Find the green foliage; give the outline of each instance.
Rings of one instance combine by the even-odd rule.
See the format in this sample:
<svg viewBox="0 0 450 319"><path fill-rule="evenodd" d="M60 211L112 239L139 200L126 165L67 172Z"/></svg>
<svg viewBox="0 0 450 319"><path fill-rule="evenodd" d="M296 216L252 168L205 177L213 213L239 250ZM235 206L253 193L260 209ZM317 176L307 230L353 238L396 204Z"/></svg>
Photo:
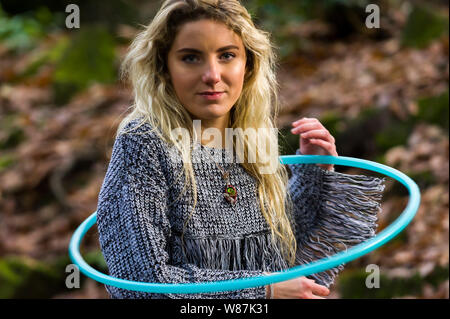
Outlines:
<svg viewBox="0 0 450 319"><path fill-rule="evenodd" d="M49 31L57 25L59 20L61 20L61 14L53 14L45 7L40 7L37 11L10 17L0 7L0 41L9 49L15 51L25 51L35 46L39 40L43 38Z"/></svg>
<svg viewBox="0 0 450 319"><path fill-rule="evenodd" d="M15 50L23 50L28 49L35 44L37 39L43 35L43 31L41 27L37 21L33 19L25 17L17 16L10 18L4 16L0 16L0 39L4 44L7 48Z"/></svg>
<svg viewBox="0 0 450 319"><path fill-rule="evenodd" d="M389 244L390 247L398 246L399 248L404 247L405 244L408 243L408 234L406 231L402 231L390 241ZM391 214L386 224L390 224L389 225L395 221L398 217L398 215L396 216L391 216L394 214Z"/></svg>
<svg viewBox="0 0 450 319"><path fill-rule="evenodd" d="M368 273L361 269L357 270L348 270L342 273L339 278L339 290L341 294L341 298L355 298L359 299L372 298L381 298L381 299L415 295L420 295L425 284L430 284L435 287L442 282L449 278L449 270L448 265L444 267L437 266L432 273L424 277L422 277L417 271L411 278L390 278L382 274L382 269L380 269L380 288L367 288L365 283Z"/></svg>
<svg viewBox="0 0 450 319"><path fill-rule="evenodd" d="M0 150L4 150L13 148L21 143L25 139L25 135L22 129L15 124L17 116L15 115L6 115L0 119L0 125L2 132L0 136Z"/></svg>
<svg viewBox="0 0 450 319"><path fill-rule="evenodd" d="M422 189L426 189L438 183L435 176L434 175L430 170L426 170L426 171L417 172L415 171L411 172L407 172L409 177L415 181L421 190Z"/></svg>
<svg viewBox="0 0 450 319"><path fill-rule="evenodd" d="M115 43L114 39L106 29L100 26L84 26L76 35L73 40L65 50L61 58L57 63L54 74L54 84L56 101L60 103L64 103L74 94L78 91L86 88L95 82L106 83L113 83L116 79L115 56Z"/></svg>
<svg viewBox="0 0 450 319"><path fill-rule="evenodd" d="M442 94L438 96L419 99L418 103L419 107L419 111L417 116L417 120L422 120L428 123L434 124L439 126L445 129L449 130L449 92L448 90Z"/></svg>
<svg viewBox="0 0 450 319"><path fill-rule="evenodd" d="M33 75L43 66L48 65L53 65L61 59L69 44L71 40L66 36L61 36L54 45L51 46L47 49L42 51L37 54L29 65L24 69L22 73L17 76L16 82L24 81L22 80Z"/></svg>
<svg viewBox="0 0 450 319"><path fill-rule="evenodd" d="M101 272L102 272L106 273L108 268L103 256L102 252L99 250L95 250L97 251L92 251L85 254L84 255L83 257L88 264L92 267Z"/></svg>
<svg viewBox="0 0 450 319"><path fill-rule="evenodd" d="M338 112L336 111L330 110L332 111L328 111L323 114L320 120L323 125L324 125L333 137L337 136L341 130L340 125L344 119L340 116Z"/></svg>
<svg viewBox="0 0 450 319"><path fill-rule="evenodd" d="M437 125L448 131L449 129L449 93L447 91L437 96L423 97L417 101L418 107L418 113L405 119L401 119L388 109L383 109L374 107L363 109L357 117L349 120L332 110L325 113L321 116L320 121L330 132L336 138L336 145L339 150L341 155L370 158L375 161L381 163L385 163L385 153L393 147L402 145L406 146L410 135L418 124L424 123ZM429 172L422 172L416 176L419 185L425 187L435 182L433 175ZM288 151L293 148L289 147L286 152L291 155L293 153ZM286 129L287 138L291 135ZM292 144L299 142L293 139Z"/></svg>
<svg viewBox="0 0 450 319"><path fill-rule="evenodd" d="M0 172L1 172L9 167L14 163L14 159L13 155L1 155L0 158Z"/></svg>
<svg viewBox="0 0 450 319"><path fill-rule="evenodd" d="M66 255L53 261L46 263L41 262L27 257L11 256L0 259L0 299L13 298L50 298L57 293L67 292L65 281L69 273L66 273L66 266L73 263L67 255ZM107 267L100 250L84 254L84 258L89 265L101 272L107 273ZM80 273L80 287L87 278Z"/></svg>
<svg viewBox="0 0 450 319"><path fill-rule="evenodd" d="M439 37L446 32L448 33L448 20L440 16L430 8L424 5L415 5L410 13L405 27L403 33L402 41L403 45L409 47L422 48L427 46L430 42Z"/></svg>
<svg viewBox="0 0 450 319"><path fill-rule="evenodd" d="M368 159L372 159L380 153L375 144L375 137L382 127L386 118L390 116L389 112L385 109L373 108L369 108L361 110L357 117L351 119L336 115L337 118L333 119L334 124L330 127L333 131L337 147L340 151L340 155L359 157L363 157Z"/></svg>
<svg viewBox="0 0 450 319"><path fill-rule="evenodd" d="M398 145L406 145L409 136L412 131L415 123L411 120L405 121L401 121L395 120L392 124L384 128L376 135L375 140L377 147L381 152L385 152L391 148Z"/></svg>
<svg viewBox="0 0 450 319"><path fill-rule="evenodd" d="M13 128L11 128L11 130L7 132L6 138L2 139L0 139L0 149L7 149L12 148L19 144L23 141L25 137L24 136L23 130L17 127Z"/></svg>
<svg viewBox="0 0 450 319"><path fill-rule="evenodd" d="M425 123L437 125L448 131L449 129L449 92L447 91L442 94L437 96L421 98L418 101L419 110L417 115L409 117L407 120L402 120L392 117L390 124L381 129L379 133L376 136L376 144L379 151L383 153L395 146L407 144L407 139L417 123ZM427 185L431 180L425 179Z"/></svg>
<svg viewBox="0 0 450 319"><path fill-rule="evenodd" d="M421 172L413 171L405 171L404 173L408 175L412 179L413 179L421 190L426 189L432 185L436 185L437 181L433 173L430 170L420 171ZM395 183L386 195L385 199L392 197L398 197L396 196L403 197L408 196L409 194L408 190L400 183Z"/></svg>
<svg viewBox="0 0 450 319"><path fill-rule="evenodd" d="M50 267L38 261L22 257L8 257L0 260L0 298L48 298L56 291L61 290L64 286L64 280Z"/></svg>
<svg viewBox="0 0 450 319"><path fill-rule="evenodd" d="M426 281L430 284L435 287L439 285L444 280L449 278L449 269L448 265L444 267L439 266L435 268L433 272L429 274L426 278Z"/></svg>

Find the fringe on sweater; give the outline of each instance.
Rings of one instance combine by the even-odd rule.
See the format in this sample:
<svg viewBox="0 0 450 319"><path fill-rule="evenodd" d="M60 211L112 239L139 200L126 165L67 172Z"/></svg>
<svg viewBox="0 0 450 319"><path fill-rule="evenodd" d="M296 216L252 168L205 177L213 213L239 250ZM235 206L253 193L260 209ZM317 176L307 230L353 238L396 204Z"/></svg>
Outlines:
<svg viewBox="0 0 450 319"><path fill-rule="evenodd" d="M211 236L200 238L193 238L185 237L181 241L181 236L177 235L172 236L173 242L173 249L180 250L176 253L182 253L185 259L185 262L192 263L201 268L228 270L252 270L275 271L289 268L279 249L272 241L270 232L263 233L248 235L244 237L226 238L222 238L215 236Z"/></svg>
<svg viewBox="0 0 450 319"><path fill-rule="evenodd" d="M332 256L351 247L361 243L371 238L376 234L378 215L381 211L380 203L385 186L385 179L361 175L351 175L334 172L323 171L319 207L312 230L308 232L305 236L299 235L297 241L298 246L296 264L307 264L320 259ZM333 284L337 275L344 267L340 265L326 271L307 276L328 287Z"/></svg>

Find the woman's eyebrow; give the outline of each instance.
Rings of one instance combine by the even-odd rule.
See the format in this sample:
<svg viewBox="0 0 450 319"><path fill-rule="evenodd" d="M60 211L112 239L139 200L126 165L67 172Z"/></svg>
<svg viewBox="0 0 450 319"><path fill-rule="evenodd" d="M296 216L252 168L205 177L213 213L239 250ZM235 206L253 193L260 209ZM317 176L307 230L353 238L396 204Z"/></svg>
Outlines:
<svg viewBox="0 0 450 319"><path fill-rule="evenodd" d="M202 51L192 48L183 48L176 51L177 52L187 52L202 53ZM239 50L239 47L234 45L229 45L218 49L217 52L220 52L232 49L236 49Z"/></svg>

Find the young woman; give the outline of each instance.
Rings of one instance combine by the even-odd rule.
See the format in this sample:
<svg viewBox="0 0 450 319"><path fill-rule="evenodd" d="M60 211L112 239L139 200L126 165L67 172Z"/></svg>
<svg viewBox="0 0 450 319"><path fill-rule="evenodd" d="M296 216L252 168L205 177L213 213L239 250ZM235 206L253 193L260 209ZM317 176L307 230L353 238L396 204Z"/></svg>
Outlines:
<svg viewBox="0 0 450 319"><path fill-rule="evenodd" d="M164 2L150 25L136 37L123 64L124 76L130 77L136 99L132 111L119 126L109 166L99 195L97 223L102 251L112 276L135 281L161 283L192 283L227 280L258 276L314 261L366 240L374 236L384 180L365 176L352 176L334 172L332 165L290 165L290 170L279 162L277 131L274 124L278 109L276 68L276 57L267 33L256 28L245 8L236 0L169 0ZM324 298L342 266L324 272L267 286L232 291L197 294L159 294L135 292L106 286L112 298ZM303 118L293 123L293 134L300 134L298 154L337 155L334 139L317 119Z"/></svg>

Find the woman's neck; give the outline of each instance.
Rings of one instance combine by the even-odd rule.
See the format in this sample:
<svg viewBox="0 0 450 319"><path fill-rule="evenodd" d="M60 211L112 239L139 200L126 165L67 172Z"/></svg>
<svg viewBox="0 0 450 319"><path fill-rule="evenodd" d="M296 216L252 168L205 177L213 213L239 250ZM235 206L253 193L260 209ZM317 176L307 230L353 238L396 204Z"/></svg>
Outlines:
<svg viewBox="0 0 450 319"><path fill-rule="evenodd" d="M201 120L201 144L216 148L225 148L225 138L226 128L230 127L229 126L230 118L229 112L227 115L220 118L208 120ZM220 132L220 136L205 134L202 133L209 128L215 128Z"/></svg>

